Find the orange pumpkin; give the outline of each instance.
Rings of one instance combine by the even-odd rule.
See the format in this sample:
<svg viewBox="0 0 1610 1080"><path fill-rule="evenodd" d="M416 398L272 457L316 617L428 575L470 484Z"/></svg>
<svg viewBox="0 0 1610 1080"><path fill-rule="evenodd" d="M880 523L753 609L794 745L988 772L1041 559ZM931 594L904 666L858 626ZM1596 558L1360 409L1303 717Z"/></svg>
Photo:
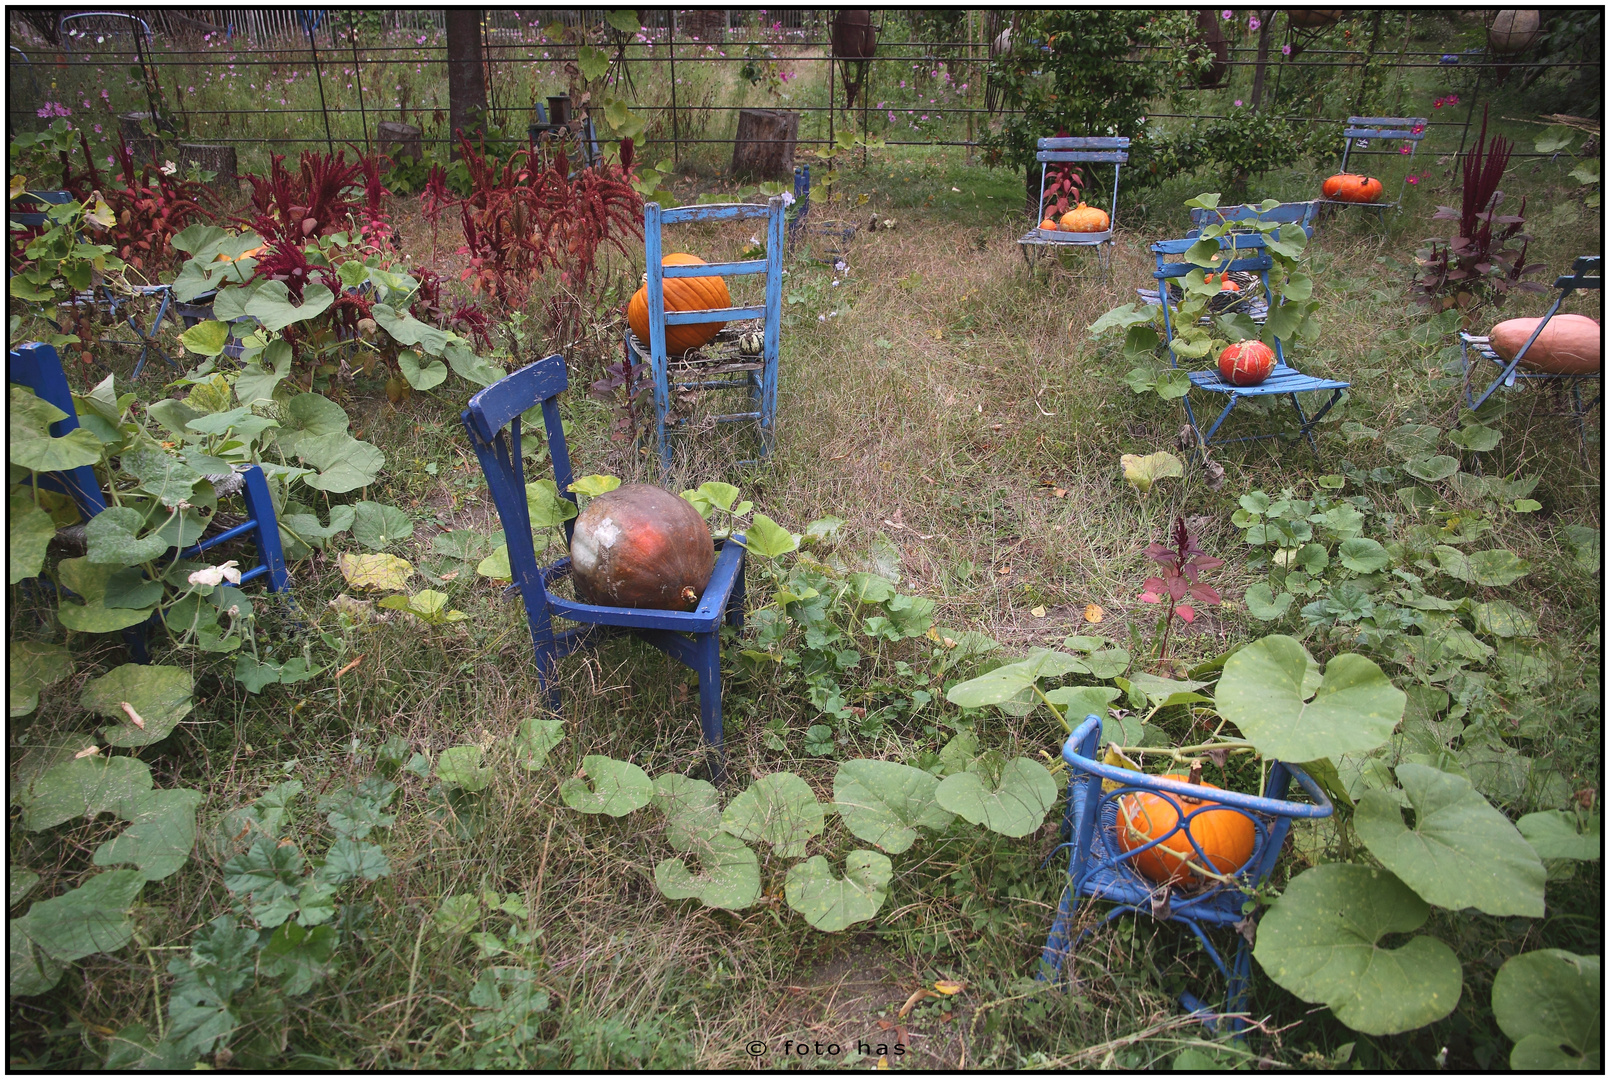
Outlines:
<svg viewBox="0 0 1610 1080"><path fill-rule="evenodd" d="M586 603L635 608L693 610L713 571L715 556L710 530L697 510L687 500L652 485L628 484L593 498L576 519L571 545L572 567L577 596Z"/></svg>
<svg viewBox="0 0 1610 1080"><path fill-rule="evenodd" d="M1038 228L1045 231L1057 231L1057 224L1052 218L1046 218L1040 222Z"/></svg>
<svg viewBox="0 0 1610 1080"><path fill-rule="evenodd" d="M1184 827L1153 847L1135 855L1131 861L1138 871L1157 884L1205 884L1208 880L1186 864L1195 863L1222 874L1237 872L1251 857L1257 836L1253 822L1247 815L1207 799L1171 796L1188 817ZM1117 841L1123 851L1132 851L1169 832L1180 822L1180 812L1162 795L1150 792L1133 792L1118 798ZM1187 775L1167 774L1164 779L1190 783ZM1197 781L1197 787L1219 790L1218 786ZM1200 855L1192 843L1192 837L1201 848ZM1202 806L1221 808L1198 810Z"/></svg>
<svg viewBox="0 0 1610 1080"><path fill-rule="evenodd" d="M1218 362L1218 367L1222 379L1231 385L1241 387L1255 386L1265 381L1271 373L1276 361L1275 353L1268 346L1259 340L1250 340L1231 344L1221 352Z"/></svg>
<svg viewBox="0 0 1610 1080"><path fill-rule="evenodd" d="M1230 291L1235 292L1241 291L1240 285L1228 277L1227 274L1208 274L1205 279L1205 283L1212 284L1217 280L1221 282L1220 288L1220 292Z"/></svg>
<svg viewBox="0 0 1610 1080"><path fill-rule="evenodd" d="M1380 200L1385 190L1380 180L1359 175L1358 174L1334 174L1322 183L1322 195L1326 198L1338 201L1360 203L1372 203Z"/></svg>
<svg viewBox="0 0 1610 1080"><path fill-rule="evenodd" d="M243 252L238 256L233 257L221 252L216 256L214 261L234 262L238 259L255 258L261 256L266 249L266 244Z"/></svg>
<svg viewBox="0 0 1610 1080"><path fill-rule="evenodd" d="M726 308L733 305L723 277L698 277L694 278L665 278L663 285L666 312ZM666 326L666 344L668 354L677 356L711 342L724 326L724 321ZM646 344L649 340L649 317L645 282L632 296L627 307L628 324L638 340ZM663 256L663 266L704 265L704 260L690 254L674 253Z"/></svg>
<svg viewBox="0 0 1610 1080"><path fill-rule="evenodd" d="M1522 359L1522 366L1549 373L1567 375L1592 374L1600 372L1602 363L1602 331L1599 323L1589 317L1573 314L1556 314L1548 323ZM1493 349L1506 360L1513 359L1537 328L1540 318L1506 320L1493 328L1490 338Z"/></svg>
<svg viewBox="0 0 1610 1080"><path fill-rule="evenodd" d="M1107 231L1110 226L1110 219L1108 214L1098 208L1090 207L1081 201L1077 206L1065 213L1060 220L1060 226L1063 231L1090 233Z"/></svg>

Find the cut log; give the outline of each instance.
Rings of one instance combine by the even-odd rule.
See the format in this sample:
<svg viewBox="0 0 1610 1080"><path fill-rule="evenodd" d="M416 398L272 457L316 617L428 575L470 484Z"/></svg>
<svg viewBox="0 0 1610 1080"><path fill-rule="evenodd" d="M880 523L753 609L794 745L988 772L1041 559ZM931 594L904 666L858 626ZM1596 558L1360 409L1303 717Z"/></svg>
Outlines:
<svg viewBox="0 0 1610 1080"><path fill-rule="evenodd" d="M235 196L239 191L236 148L232 145L189 143L178 143L178 164L181 174L192 164L203 170L213 172L215 176L208 186L219 195Z"/></svg>
<svg viewBox="0 0 1610 1080"><path fill-rule="evenodd" d="M733 176L767 180L785 180L792 176L799 121L799 113L781 110L744 109L740 111L731 169Z"/></svg>
<svg viewBox="0 0 1610 1080"><path fill-rule="evenodd" d="M381 121L377 127L377 140L380 152L388 157L395 163L405 158L410 158L416 161L422 160L422 132L420 128L409 124L391 121Z"/></svg>
<svg viewBox="0 0 1610 1080"><path fill-rule="evenodd" d="M152 163L163 164L159 156L162 151L162 139L146 133L150 126L151 113L142 111L119 114L119 129L124 142L131 149L136 166ZM171 125L161 125L166 130L171 130Z"/></svg>

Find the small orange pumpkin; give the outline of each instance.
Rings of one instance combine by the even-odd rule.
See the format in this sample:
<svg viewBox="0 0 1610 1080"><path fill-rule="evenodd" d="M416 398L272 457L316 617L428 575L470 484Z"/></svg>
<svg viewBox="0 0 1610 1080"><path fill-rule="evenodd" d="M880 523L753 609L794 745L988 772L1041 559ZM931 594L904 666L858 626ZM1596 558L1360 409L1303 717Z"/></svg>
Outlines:
<svg viewBox="0 0 1610 1080"><path fill-rule="evenodd" d="M1063 231L1088 233L1108 231L1110 224L1110 218L1106 212L1080 202L1077 206L1065 213L1060 220L1060 226Z"/></svg>
<svg viewBox="0 0 1610 1080"><path fill-rule="evenodd" d="M1334 174L1322 183L1322 195L1327 198L1345 202L1364 203L1371 203L1379 201L1385 191L1382 183L1377 179L1355 174Z"/></svg>
<svg viewBox="0 0 1610 1080"><path fill-rule="evenodd" d="M1138 871L1157 884L1204 884L1208 881L1186 864L1204 865L1201 857L1206 856L1208 868L1223 874L1235 872L1251 858L1257 833L1249 816L1210 800L1170 795L1183 809L1187 819L1185 826L1155 846L1135 855L1132 861ZM1182 815L1166 797L1152 792L1133 792L1118 798L1117 843L1126 853L1174 830ZM1190 783L1192 778L1181 774L1166 774L1165 779ZM1197 787L1223 790L1197 779ZM1201 848L1201 855L1193 845L1192 837ZM1197 810L1201 805L1219 809Z"/></svg>
<svg viewBox="0 0 1610 1080"><path fill-rule="evenodd" d="M224 253L220 253L215 257L214 261L234 262L240 259L253 258L257 258L263 254L266 250L266 244L243 252L239 256L232 256Z"/></svg>
<svg viewBox="0 0 1610 1080"><path fill-rule="evenodd" d="M1056 222L1052 219L1048 217L1040 222L1038 228L1045 231L1056 231L1058 227Z"/></svg>
<svg viewBox="0 0 1610 1080"><path fill-rule="evenodd" d="M692 278L665 278L663 285L666 312L732 307L730 294L723 278L713 276ZM724 326L724 321L666 326L666 345L668 354L679 356L691 349L700 347L712 341ZM649 318L645 283L632 296L626 308L629 327L640 342L647 344L649 340ZM674 253L663 256L663 266L704 265L704 260L690 254Z"/></svg>
<svg viewBox="0 0 1610 1080"><path fill-rule="evenodd" d="M1599 323L1587 316L1572 314L1556 314L1548 323L1521 360L1522 366L1553 374L1578 375L1599 373L1602 365L1602 331ZM1491 332L1490 339L1493 349L1507 361L1513 358L1536 330L1540 319L1509 319L1496 325Z"/></svg>
<svg viewBox="0 0 1610 1080"><path fill-rule="evenodd" d="M1228 277L1227 274L1208 274L1205 279L1205 283L1212 284L1217 280L1221 282L1220 288L1219 292L1227 292L1225 291L1237 292L1241 291L1241 286Z"/></svg>
<svg viewBox="0 0 1610 1080"><path fill-rule="evenodd" d="M1231 385L1241 387L1255 386L1265 381L1272 372L1276 359L1274 352L1263 341L1249 340L1232 344L1222 351L1218 361L1218 368L1222 379Z"/></svg>

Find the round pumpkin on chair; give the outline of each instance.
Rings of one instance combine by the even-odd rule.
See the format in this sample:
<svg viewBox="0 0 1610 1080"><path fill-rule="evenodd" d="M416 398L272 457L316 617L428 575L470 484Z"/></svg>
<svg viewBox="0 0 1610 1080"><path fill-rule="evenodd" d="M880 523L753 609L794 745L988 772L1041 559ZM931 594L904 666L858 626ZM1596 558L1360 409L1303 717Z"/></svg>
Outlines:
<svg viewBox="0 0 1610 1080"><path fill-rule="evenodd" d="M587 603L620 607L694 610L714 570L715 552L708 526L697 510L685 499L652 485L628 484L593 498L576 520L571 545L572 570L578 598Z"/></svg>
<svg viewBox="0 0 1610 1080"><path fill-rule="evenodd" d="M730 294L723 278L713 276L690 278L665 278L663 285L666 312L732 307ZM669 355L677 356L711 342L724 326L723 321L682 325L667 325L666 330L666 347ZM650 340L649 317L645 282L631 298L627 306L628 323L634 335L646 345ZM704 260L686 253L673 253L663 256L662 266L705 265Z"/></svg>
<svg viewBox="0 0 1610 1080"><path fill-rule="evenodd" d="M1088 206L1081 201L1076 207L1066 212L1060 220L1061 231L1094 233L1107 231L1110 226L1110 219L1107 213L1098 208Z"/></svg>
<svg viewBox="0 0 1610 1080"><path fill-rule="evenodd" d="M1218 368L1223 381L1236 387L1248 387L1260 384L1270 376L1276 361L1275 353L1263 341L1250 340L1231 344L1221 352L1218 362Z"/></svg>
<svg viewBox="0 0 1610 1080"><path fill-rule="evenodd" d="M1361 203L1376 203L1383 197L1384 187L1381 180L1356 174L1339 173L1327 178L1322 185L1322 195L1326 198L1344 202Z"/></svg>
<svg viewBox="0 0 1610 1080"><path fill-rule="evenodd" d="M1131 862L1140 873L1158 884L1200 886L1210 881L1189 864L1223 875L1238 871L1252 856L1256 839L1256 828L1248 815L1209 800L1141 791L1122 795L1117 801L1116 840L1123 852L1132 851L1157 838L1167 835L1181 820L1180 806L1188 819L1186 825L1156 845L1135 855ZM1192 778L1181 774L1167 774L1164 779L1189 783ZM1198 779L1197 786L1222 790ZM1219 807L1199 811L1198 806Z"/></svg>

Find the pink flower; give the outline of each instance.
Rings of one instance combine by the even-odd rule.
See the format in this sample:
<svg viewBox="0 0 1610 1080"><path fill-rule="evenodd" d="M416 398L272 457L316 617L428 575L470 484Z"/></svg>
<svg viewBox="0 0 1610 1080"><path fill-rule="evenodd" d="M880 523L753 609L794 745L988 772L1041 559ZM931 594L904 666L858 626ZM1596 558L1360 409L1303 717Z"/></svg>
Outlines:
<svg viewBox="0 0 1610 1080"><path fill-rule="evenodd" d="M1291 46L1287 44L1283 45L1281 51L1284 56L1291 56Z"/></svg>
<svg viewBox="0 0 1610 1080"><path fill-rule="evenodd" d="M1444 103L1444 99L1439 98L1434 101L1433 108L1440 109Z"/></svg>
<svg viewBox="0 0 1610 1080"><path fill-rule="evenodd" d="M1452 104L1458 104L1460 100L1457 94L1450 94L1446 99L1447 103Z"/></svg>
<svg viewBox="0 0 1610 1080"><path fill-rule="evenodd" d="M1400 154L1407 155L1411 153L1411 149L1408 145L1400 148Z"/></svg>
<svg viewBox="0 0 1610 1080"><path fill-rule="evenodd" d="M94 132L98 134L102 133L102 128L100 124L95 124L93 128Z"/></svg>
<svg viewBox="0 0 1610 1080"><path fill-rule="evenodd" d="M1249 31L1257 31L1261 26L1261 21L1256 17L1254 16L1249 18L1248 23L1248 27Z"/></svg>
<svg viewBox="0 0 1610 1080"><path fill-rule="evenodd" d="M1419 178L1415 175L1411 175L1406 178L1409 184L1414 185L1418 183Z"/></svg>
<svg viewBox="0 0 1610 1080"><path fill-rule="evenodd" d="M1242 99L1237 99L1233 102L1235 107L1242 107L1243 103Z"/></svg>
<svg viewBox="0 0 1610 1080"><path fill-rule="evenodd" d="M1229 9L1225 9L1221 11L1221 19L1227 21L1233 19L1234 15L1233 11Z"/></svg>

